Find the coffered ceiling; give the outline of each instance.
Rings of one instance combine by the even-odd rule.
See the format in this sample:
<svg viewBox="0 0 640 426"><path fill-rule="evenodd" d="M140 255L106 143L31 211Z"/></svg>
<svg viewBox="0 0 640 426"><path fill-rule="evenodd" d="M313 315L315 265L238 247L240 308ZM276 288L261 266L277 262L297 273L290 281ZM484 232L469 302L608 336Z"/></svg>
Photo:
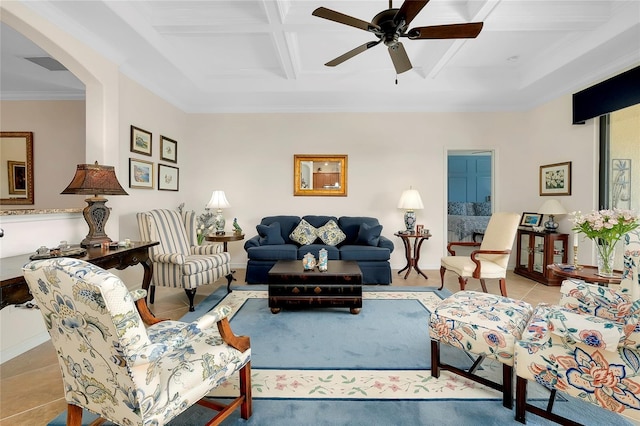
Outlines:
<svg viewBox="0 0 640 426"><path fill-rule="evenodd" d="M419 40L401 39L414 68L397 76L386 48L382 43L333 68L323 64L377 37L368 32L313 16L313 10L321 6L370 22L377 13L389 7L388 0L331 1L327 0L183 1L32 1L24 3L119 65L121 72L186 112L425 111L486 111L527 109L640 64L640 0L431 0L408 27L483 21L484 26L478 38L459 40ZM38 54L39 48L21 40L21 36L3 24L0 92L3 99L70 98L82 96L82 85L65 71L48 71L22 58ZM399 8L403 1L395 0L392 7Z"/></svg>

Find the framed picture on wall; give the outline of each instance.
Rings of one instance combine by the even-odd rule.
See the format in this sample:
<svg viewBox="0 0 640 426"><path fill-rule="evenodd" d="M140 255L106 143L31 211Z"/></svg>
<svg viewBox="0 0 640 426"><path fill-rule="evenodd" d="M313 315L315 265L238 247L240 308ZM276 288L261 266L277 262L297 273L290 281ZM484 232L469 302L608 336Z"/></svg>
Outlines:
<svg viewBox="0 0 640 426"><path fill-rule="evenodd" d="M130 151L141 154L151 156L152 154L152 133L134 126L132 124L131 128L130 147Z"/></svg>
<svg viewBox="0 0 640 426"><path fill-rule="evenodd" d="M177 163L177 141L171 139L161 135L160 138L160 159L166 161Z"/></svg>
<svg viewBox="0 0 640 426"><path fill-rule="evenodd" d="M147 161L130 158L129 161L129 188L153 189L153 163Z"/></svg>
<svg viewBox="0 0 640 426"><path fill-rule="evenodd" d="M179 191L179 170L177 167L169 166L163 164L159 164L158 173L158 190Z"/></svg>
<svg viewBox="0 0 640 426"><path fill-rule="evenodd" d="M26 163L23 161L15 161L7 160L8 172L9 194L26 194Z"/></svg>
<svg viewBox="0 0 640 426"><path fill-rule="evenodd" d="M562 163L558 163L540 166L540 174L539 178L540 188L540 196L571 195L571 162L564 162Z"/></svg>

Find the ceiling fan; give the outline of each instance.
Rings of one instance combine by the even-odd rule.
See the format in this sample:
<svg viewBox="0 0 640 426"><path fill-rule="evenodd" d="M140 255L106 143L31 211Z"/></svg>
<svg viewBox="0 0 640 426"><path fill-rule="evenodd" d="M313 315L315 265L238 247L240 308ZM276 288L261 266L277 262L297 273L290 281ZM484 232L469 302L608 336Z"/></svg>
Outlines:
<svg viewBox="0 0 640 426"><path fill-rule="evenodd" d="M326 63L326 66L335 66L383 42L387 47L397 74L405 72L412 69L412 65L402 43L399 41L400 37L406 37L412 40L419 39L444 39L473 38L477 37L483 26L483 22L473 23L455 24L408 28L410 23L430 0L405 0L399 9L392 7L392 0L389 0L389 9L382 11L373 17L371 22L358 19L324 7L320 7L313 11L312 15L364 30L373 33L379 40L368 42Z"/></svg>

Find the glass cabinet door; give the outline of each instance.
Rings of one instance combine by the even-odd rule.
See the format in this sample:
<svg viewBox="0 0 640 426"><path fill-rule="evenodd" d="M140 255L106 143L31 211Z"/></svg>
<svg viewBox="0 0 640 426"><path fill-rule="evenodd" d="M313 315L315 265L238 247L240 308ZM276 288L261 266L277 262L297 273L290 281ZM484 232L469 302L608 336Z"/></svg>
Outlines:
<svg viewBox="0 0 640 426"><path fill-rule="evenodd" d="M523 232L520 236L520 267L528 268L529 260L529 245L530 235Z"/></svg>
<svg viewBox="0 0 640 426"><path fill-rule="evenodd" d="M545 268L544 261L544 236L534 236L533 259L532 270L536 272L543 273Z"/></svg>
<svg viewBox="0 0 640 426"><path fill-rule="evenodd" d="M553 263L557 264L562 263L563 263L563 256L566 249L564 246L564 242L561 240L556 240L555 242L554 240L553 255Z"/></svg>

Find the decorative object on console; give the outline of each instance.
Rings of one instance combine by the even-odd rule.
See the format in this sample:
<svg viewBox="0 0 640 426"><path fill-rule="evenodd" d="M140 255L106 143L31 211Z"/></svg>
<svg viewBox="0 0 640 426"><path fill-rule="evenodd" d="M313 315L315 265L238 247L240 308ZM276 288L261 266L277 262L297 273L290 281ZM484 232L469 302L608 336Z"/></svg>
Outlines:
<svg viewBox="0 0 640 426"><path fill-rule="evenodd" d="M535 213L524 212L522 215L522 218L519 226L531 227L534 228L539 226L542 220L543 214Z"/></svg>
<svg viewBox="0 0 640 426"><path fill-rule="evenodd" d="M214 190L210 200L206 207L208 209L216 208L216 214L214 218L214 225L216 230L216 234L220 235L224 234L224 230L226 221L222 213L222 209L231 207L223 190Z"/></svg>
<svg viewBox="0 0 640 426"><path fill-rule="evenodd" d="M562 162L564 163L559 163L540 166L539 186L540 190L540 196L561 195L571 195L571 162Z"/></svg>
<svg viewBox="0 0 640 426"><path fill-rule="evenodd" d="M405 209L404 221L407 232L413 233L414 228L416 221L416 216L414 210L425 208L422 201L418 191L413 189L410 186L410 189L403 191L397 207L400 209Z"/></svg>
<svg viewBox="0 0 640 426"><path fill-rule="evenodd" d="M546 230L551 232L555 232L558 227L558 223L553 219L557 215L563 215L567 213L566 209L562 205L560 202L554 199L549 199L544 202L542 206L538 209L538 213L542 214L546 214L550 217L544 224Z"/></svg>
<svg viewBox="0 0 640 426"><path fill-rule="evenodd" d="M571 213L572 217L570 220L575 224L572 230L585 234L588 238L594 241L597 251L598 274L602 276L609 277L613 276L615 252L615 247L618 241L626 234L634 230L640 226L640 217L636 216L631 210L612 209L614 210L607 210L593 211L587 215L582 215L580 211ZM577 237L573 242L577 246Z"/></svg>
<svg viewBox="0 0 640 426"><path fill-rule="evenodd" d="M61 194L74 194L93 195L95 196L85 199L88 205L83 211L84 217L89 227L89 233L81 242L81 247L90 247L94 245L112 241L104 231L110 212L105 204L108 200L101 195L129 195L119 183L113 166L99 165L96 160L95 164L78 164L76 172L71 182Z"/></svg>
<svg viewBox="0 0 640 426"><path fill-rule="evenodd" d="M234 218L232 226L234 230L234 233L238 235L242 234L242 229L239 225L237 221L237 218Z"/></svg>

